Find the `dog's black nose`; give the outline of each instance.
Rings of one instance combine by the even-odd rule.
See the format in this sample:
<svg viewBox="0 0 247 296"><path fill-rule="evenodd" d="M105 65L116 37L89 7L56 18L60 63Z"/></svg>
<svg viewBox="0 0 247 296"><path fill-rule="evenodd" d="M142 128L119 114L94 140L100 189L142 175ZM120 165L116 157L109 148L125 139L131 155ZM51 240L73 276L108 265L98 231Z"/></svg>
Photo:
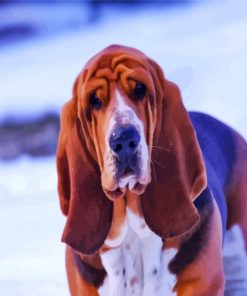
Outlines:
<svg viewBox="0 0 247 296"><path fill-rule="evenodd" d="M136 128L132 125L121 125L114 129L114 130L109 140L109 144L111 148L115 153L120 161L126 161L130 159L135 153L140 141L140 137L139 133Z"/></svg>

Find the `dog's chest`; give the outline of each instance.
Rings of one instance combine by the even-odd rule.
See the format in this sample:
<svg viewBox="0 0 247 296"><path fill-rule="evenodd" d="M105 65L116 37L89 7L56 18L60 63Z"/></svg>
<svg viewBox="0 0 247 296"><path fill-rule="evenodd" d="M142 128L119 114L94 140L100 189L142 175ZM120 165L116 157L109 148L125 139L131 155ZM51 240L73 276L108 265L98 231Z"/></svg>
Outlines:
<svg viewBox="0 0 247 296"><path fill-rule="evenodd" d="M168 264L174 257L177 251L176 249L162 250L162 240L148 228L144 219L136 215L127 208L127 216L126 225L122 227L126 234L125 235L121 234L122 240L119 246L111 249L102 254L101 255L102 262L107 272L107 277L99 291L100 295L119 296L127 296L132 295L136 296L177 295L172 291L176 282L176 276L169 272Z"/></svg>

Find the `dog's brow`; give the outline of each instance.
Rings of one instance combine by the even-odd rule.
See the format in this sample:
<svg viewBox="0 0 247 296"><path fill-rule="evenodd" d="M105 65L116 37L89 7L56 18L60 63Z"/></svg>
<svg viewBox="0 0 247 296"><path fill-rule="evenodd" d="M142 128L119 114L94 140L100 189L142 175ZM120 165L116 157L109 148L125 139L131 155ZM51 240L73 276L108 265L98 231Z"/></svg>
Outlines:
<svg viewBox="0 0 247 296"><path fill-rule="evenodd" d="M116 81L117 79L117 73L112 71L112 70L108 68L103 68L105 69L99 69L96 73L96 78L105 78L110 81Z"/></svg>

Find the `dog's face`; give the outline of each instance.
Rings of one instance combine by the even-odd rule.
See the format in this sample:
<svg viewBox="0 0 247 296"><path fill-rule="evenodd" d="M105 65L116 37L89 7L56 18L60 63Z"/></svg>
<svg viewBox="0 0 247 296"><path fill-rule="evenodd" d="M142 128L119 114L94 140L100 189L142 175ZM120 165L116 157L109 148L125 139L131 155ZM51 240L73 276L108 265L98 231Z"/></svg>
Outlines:
<svg viewBox="0 0 247 296"><path fill-rule="evenodd" d="M139 64L135 63L133 67L127 66L123 62L120 64L126 67L119 73L119 64L110 67L109 65L99 66L95 71L92 76L87 79L79 90L83 92L79 97L81 101L79 105L80 109L80 114L84 114L95 148L97 160L101 171L101 178L102 186L108 198L113 199L123 196L128 190L141 195L144 192L147 185L151 180L150 163L150 156L153 134L153 129L149 127L153 119L151 104L151 100L153 92L150 76L146 70Z"/></svg>
<svg viewBox="0 0 247 296"><path fill-rule="evenodd" d="M138 193L142 193L147 185L150 181L150 165L147 138L145 131L147 130L145 111L143 107L145 104L141 101L148 100L148 96L146 92L146 87L143 83L133 80L131 84L129 81L130 90L125 90L120 81L111 87L109 94L108 106L105 107L105 111L100 112L104 107L104 101L94 93L90 99L94 114L95 126L95 134L94 141L98 148L97 149L102 156L102 185L107 195L114 198L123 195L127 189Z"/></svg>

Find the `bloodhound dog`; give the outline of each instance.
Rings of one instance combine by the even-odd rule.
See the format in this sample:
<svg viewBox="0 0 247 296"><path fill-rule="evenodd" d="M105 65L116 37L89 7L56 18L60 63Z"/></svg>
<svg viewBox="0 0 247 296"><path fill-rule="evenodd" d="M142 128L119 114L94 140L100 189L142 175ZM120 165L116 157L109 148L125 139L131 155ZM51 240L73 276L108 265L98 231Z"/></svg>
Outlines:
<svg viewBox="0 0 247 296"><path fill-rule="evenodd" d="M222 247L225 231L235 224L239 224L247 243L247 144L237 132L211 116L195 112L188 113L183 106L179 89L175 84L167 80L158 64L136 49L114 45L105 49L90 59L74 82L72 99L64 106L61 116L61 129L57 152L58 188L61 210L67 218L61 241L66 243L66 268L71 295L150 296L160 295L199 296L223 296L225 284L222 257Z"/></svg>

